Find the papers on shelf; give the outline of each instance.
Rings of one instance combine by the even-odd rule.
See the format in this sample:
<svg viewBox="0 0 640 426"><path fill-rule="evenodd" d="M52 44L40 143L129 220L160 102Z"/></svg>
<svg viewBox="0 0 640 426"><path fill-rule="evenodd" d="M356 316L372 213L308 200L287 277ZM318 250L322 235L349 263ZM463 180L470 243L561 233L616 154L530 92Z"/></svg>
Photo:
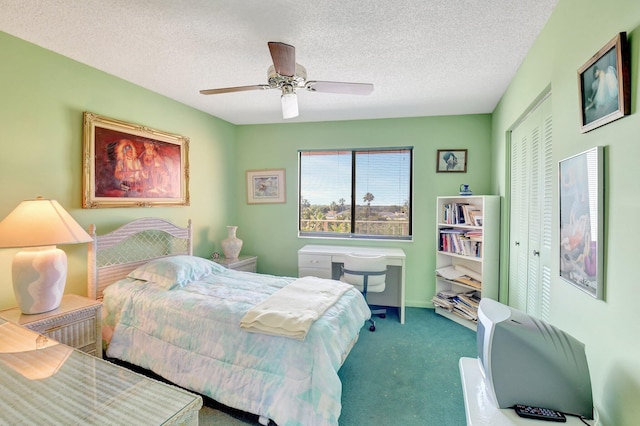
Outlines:
<svg viewBox="0 0 640 426"><path fill-rule="evenodd" d="M482 282L482 275L462 265L457 265L453 266L455 270L462 273L464 275L466 275L475 280L479 282Z"/></svg>
<svg viewBox="0 0 640 426"><path fill-rule="evenodd" d="M482 280L480 274L470 269L460 265L453 266L447 266L436 270L437 274L445 279L463 284L479 290L482 286Z"/></svg>
<svg viewBox="0 0 640 426"><path fill-rule="evenodd" d="M453 266L447 266L442 268L436 269L436 273L446 279L453 280L461 276L465 275L465 273L457 269Z"/></svg>
<svg viewBox="0 0 640 426"><path fill-rule="evenodd" d="M462 276L452 280L457 282L474 288L480 290L482 286L482 283L466 276Z"/></svg>

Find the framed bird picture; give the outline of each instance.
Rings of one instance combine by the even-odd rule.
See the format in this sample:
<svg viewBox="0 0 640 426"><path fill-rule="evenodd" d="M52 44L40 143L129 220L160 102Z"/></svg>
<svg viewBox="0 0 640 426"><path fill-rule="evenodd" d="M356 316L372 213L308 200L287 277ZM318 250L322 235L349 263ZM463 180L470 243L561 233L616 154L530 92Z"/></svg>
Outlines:
<svg viewBox="0 0 640 426"><path fill-rule="evenodd" d="M630 77L629 50L625 32L621 32L602 48L587 62L578 71L578 75L580 107L580 130L584 133L618 119L630 113Z"/></svg>
<svg viewBox="0 0 640 426"><path fill-rule="evenodd" d="M467 170L467 149L437 149L436 170L438 173L443 172L458 172L465 173Z"/></svg>

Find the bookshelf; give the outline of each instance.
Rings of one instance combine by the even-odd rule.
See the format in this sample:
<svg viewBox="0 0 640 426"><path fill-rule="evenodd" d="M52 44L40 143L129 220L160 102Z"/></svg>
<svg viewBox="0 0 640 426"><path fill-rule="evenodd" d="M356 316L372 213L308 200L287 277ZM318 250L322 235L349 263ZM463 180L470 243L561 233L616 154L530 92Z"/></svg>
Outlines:
<svg viewBox="0 0 640 426"><path fill-rule="evenodd" d="M445 196L437 198L436 229L436 277L435 294L432 300L437 313L471 329L476 330L477 316L477 305L482 296L498 300L499 291L499 244L500 222L500 196L483 196Z"/></svg>

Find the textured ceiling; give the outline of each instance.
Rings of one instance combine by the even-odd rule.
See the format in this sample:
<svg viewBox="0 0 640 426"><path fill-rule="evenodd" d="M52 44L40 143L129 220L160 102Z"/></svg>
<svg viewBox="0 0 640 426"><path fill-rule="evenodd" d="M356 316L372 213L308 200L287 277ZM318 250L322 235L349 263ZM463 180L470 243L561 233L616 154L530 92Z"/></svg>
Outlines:
<svg viewBox="0 0 640 426"><path fill-rule="evenodd" d="M280 0L0 0L0 30L91 66L236 124L283 122L278 90L257 91L205 96L198 93L202 89L267 83L267 68L272 64L267 41L279 41L296 46L296 61L307 68L308 80L322 80L372 83L376 87L370 96L344 95L298 91L300 116L286 122L296 122L488 113L492 111L556 5L557 0L390 0L383 1L327 0L306 1Z"/></svg>

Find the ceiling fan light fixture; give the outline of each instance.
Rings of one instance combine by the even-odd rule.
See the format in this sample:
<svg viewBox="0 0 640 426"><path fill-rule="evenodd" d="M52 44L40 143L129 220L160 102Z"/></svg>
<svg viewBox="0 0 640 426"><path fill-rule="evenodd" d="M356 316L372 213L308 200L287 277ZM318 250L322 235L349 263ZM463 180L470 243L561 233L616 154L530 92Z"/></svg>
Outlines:
<svg viewBox="0 0 640 426"><path fill-rule="evenodd" d="M295 90L304 88L311 92L320 92L341 94L368 95L373 91L373 84L327 81L307 81L307 72L303 66L295 62L295 46L280 42L268 42L273 64L267 70L268 84L262 84L201 90L200 94L209 95L236 92L269 89L282 90L281 101L283 119L297 118L299 114L297 98Z"/></svg>
<svg viewBox="0 0 640 426"><path fill-rule="evenodd" d="M283 85L282 90L282 94L281 99L283 119L288 119L297 117L299 115L298 108L297 97L293 88L291 85Z"/></svg>

